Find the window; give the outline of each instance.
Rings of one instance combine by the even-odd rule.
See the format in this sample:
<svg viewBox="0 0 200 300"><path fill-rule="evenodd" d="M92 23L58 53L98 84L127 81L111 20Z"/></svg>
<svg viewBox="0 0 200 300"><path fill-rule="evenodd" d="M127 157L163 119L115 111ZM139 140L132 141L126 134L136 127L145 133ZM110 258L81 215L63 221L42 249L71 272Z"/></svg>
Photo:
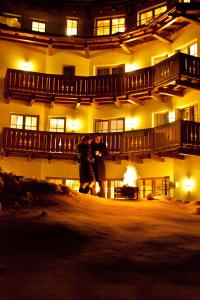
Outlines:
<svg viewBox="0 0 200 300"><path fill-rule="evenodd" d="M190 3L192 1L190 0L179 0L179 3Z"/></svg>
<svg viewBox="0 0 200 300"><path fill-rule="evenodd" d="M155 113L154 116L154 126L158 126L166 124L169 122L169 112L163 112L159 113Z"/></svg>
<svg viewBox="0 0 200 300"><path fill-rule="evenodd" d="M197 48L197 43L193 43L181 49L181 52L187 54L192 55L197 57L197 51L198 53Z"/></svg>
<svg viewBox="0 0 200 300"><path fill-rule="evenodd" d="M41 32L45 32L46 30L46 24L45 22L37 21L32 21L32 30L34 31Z"/></svg>
<svg viewBox="0 0 200 300"><path fill-rule="evenodd" d="M75 76L75 66L64 66L63 69L63 75L68 76Z"/></svg>
<svg viewBox="0 0 200 300"><path fill-rule="evenodd" d="M198 122L198 105L194 105L196 106L192 106L186 107L180 110L181 115L181 119L184 120L192 121L194 122Z"/></svg>
<svg viewBox="0 0 200 300"><path fill-rule="evenodd" d="M95 132L105 133L108 132L123 132L125 127L125 119L123 118L118 118L120 119L103 120L95 120Z"/></svg>
<svg viewBox="0 0 200 300"><path fill-rule="evenodd" d="M76 19L68 19L66 20L67 24L66 35L70 36L77 35L78 33L78 20Z"/></svg>
<svg viewBox="0 0 200 300"><path fill-rule="evenodd" d="M34 130L38 130L38 123L39 117L37 116L19 115L13 114L11 116L11 128L19 129Z"/></svg>
<svg viewBox="0 0 200 300"><path fill-rule="evenodd" d="M144 198L148 196L148 194L152 194L154 196L158 196L162 195L169 196L170 194L170 179L167 175L166 177L148 178L142 178L136 181L139 188L141 198Z"/></svg>
<svg viewBox="0 0 200 300"><path fill-rule="evenodd" d="M125 18L114 18L116 19L112 19L112 34L118 33L119 32L124 32L125 30Z"/></svg>
<svg viewBox="0 0 200 300"><path fill-rule="evenodd" d="M113 66L101 67L97 67L96 70L96 74L97 76L102 75L109 75L124 74L125 72L125 64L121 64L123 65Z"/></svg>
<svg viewBox="0 0 200 300"><path fill-rule="evenodd" d="M156 7L149 10L148 10L141 12L138 13L138 25L147 25L151 19L156 17L163 13L167 10L167 5L161 5L163 6Z"/></svg>
<svg viewBox="0 0 200 300"><path fill-rule="evenodd" d="M115 188L117 187L121 187L123 184L123 180L111 180L110 187L110 198L114 199L115 197Z"/></svg>
<svg viewBox="0 0 200 300"><path fill-rule="evenodd" d="M110 120L110 132L123 132L124 130L124 119L117 119L113 120Z"/></svg>
<svg viewBox="0 0 200 300"><path fill-rule="evenodd" d="M3 14L1 15L0 16L0 24L6 25L6 26L10 27L19 28L21 27L21 23L20 18L19 16L16 16L8 14Z"/></svg>
<svg viewBox="0 0 200 300"><path fill-rule="evenodd" d="M52 132L65 132L66 124L66 120L65 118L61 118L51 117L49 121L49 131Z"/></svg>
<svg viewBox="0 0 200 300"><path fill-rule="evenodd" d="M96 32L97 36L100 36L114 34L120 32L124 32L125 30L125 18L123 17L114 17L112 18L104 19L100 19L96 21Z"/></svg>
<svg viewBox="0 0 200 300"><path fill-rule="evenodd" d="M95 132L99 132L101 133L108 132L109 130L109 121L107 120L96 120L95 123Z"/></svg>

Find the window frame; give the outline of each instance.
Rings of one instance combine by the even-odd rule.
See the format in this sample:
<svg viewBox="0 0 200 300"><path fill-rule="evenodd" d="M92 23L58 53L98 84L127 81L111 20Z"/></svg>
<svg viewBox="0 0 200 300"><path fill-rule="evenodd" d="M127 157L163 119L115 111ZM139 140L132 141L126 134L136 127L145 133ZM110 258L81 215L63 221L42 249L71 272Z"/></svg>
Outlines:
<svg viewBox="0 0 200 300"><path fill-rule="evenodd" d="M121 118L107 119L95 119L94 122L94 132L107 133L122 132L126 131L125 130L125 117ZM111 131L111 121L114 121L112 120L116 121L118 120L122 120L123 122L123 131ZM103 132L96 130L96 123L99 122L108 122L108 130L107 132Z"/></svg>
<svg viewBox="0 0 200 300"><path fill-rule="evenodd" d="M46 33L47 31L47 21L45 20L35 19L31 19L31 26L32 24L31 30L34 32L42 33ZM40 24L38 23L45 24L45 31L34 30L32 29L33 27L33 22L38 22L36 23Z"/></svg>
<svg viewBox="0 0 200 300"><path fill-rule="evenodd" d="M184 110L186 113L186 110L189 110L189 119L185 119L185 120L193 122L198 122L198 111L199 109L198 104L192 104L194 105L189 105L179 109L180 113L180 119L183 120L184 120L183 116ZM194 112L194 115L192 115L192 108ZM195 107L197 111L196 115L195 113ZM193 117L193 121L192 119ZM196 117L196 121L195 119Z"/></svg>
<svg viewBox="0 0 200 300"><path fill-rule="evenodd" d="M153 127L156 127L165 125L169 123L170 123L169 120L169 111L167 110L168 111L154 112L153 115ZM167 122L166 123L158 124L156 117L159 115L164 115L166 114L168 115L167 120Z"/></svg>
<svg viewBox="0 0 200 300"><path fill-rule="evenodd" d="M141 10L137 12L137 26L146 26L148 23L148 21L146 23L142 24L141 23L142 19L141 21L141 15L145 13L147 13L151 11L152 13L152 17L150 18L146 18L145 20L150 20L154 18L159 16L161 14L155 15L155 10L162 7L166 6L166 12L167 10L167 2L162 2L164 3L161 3L157 5L152 6L148 8Z"/></svg>
<svg viewBox="0 0 200 300"><path fill-rule="evenodd" d="M66 132L66 117L49 117L48 124L48 130L49 132L64 133ZM60 119L64 120L64 131L51 131L50 128L50 120L53 119L59 120L57 119L61 120Z"/></svg>
<svg viewBox="0 0 200 300"><path fill-rule="evenodd" d="M124 68L124 72L122 73L118 73L121 74L125 74L125 64L121 64L117 65L113 65L105 66L107 65L101 66L96 66L95 69L95 75L98 76L106 76L111 75L115 75L117 74L113 74L113 69L119 68L122 67ZM107 69L109 70L108 74L103 74L99 75L97 74L99 69Z"/></svg>
<svg viewBox="0 0 200 300"><path fill-rule="evenodd" d="M10 113L10 128L17 129L19 128L15 128L11 127L12 123L11 125L12 114L14 116L21 116L23 117L23 121L22 128L18 130L36 131L39 131L39 122L40 116L38 115L22 114ZM32 117L37 118L37 129L35 130L29 129L25 129L26 123L26 117Z"/></svg>
<svg viewBox="0 0 200 300"><path fill-rule="evenodd" d="M116 34L121 33L122 33L121 31L113 33L112 32L112 20L114 19L118 19L123 18L124 20L124 30L123 32L127 31L126 30L126 15L113 15L115 16L111 16L105 17L95 18L95 23L94 32L95 36L101 37L102 36L107 36ZM97 33L98 31L98 21L103 21L105 20L109 21L109 34L98 35Z"/></svg>
<svg viewBox="0 0 200 300"><path fill-rule="evenodd" d="M71 17L68 16L65 18L66 22L66 30L65 35L70 37L73 36L71 37L75 36L78 36L79 34L79 18ZM77 21L77 33L72 35L71 33L71 35L67 34L67 30L68 26L67 25L67 21Z"/></svg>

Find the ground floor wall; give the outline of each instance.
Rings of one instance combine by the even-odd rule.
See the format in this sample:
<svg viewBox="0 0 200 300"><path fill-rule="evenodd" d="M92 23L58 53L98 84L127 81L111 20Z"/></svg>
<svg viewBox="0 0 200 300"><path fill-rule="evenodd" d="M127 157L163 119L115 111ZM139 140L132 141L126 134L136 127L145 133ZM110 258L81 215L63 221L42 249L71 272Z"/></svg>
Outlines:
<svg viewBox="0 0 200 300"><path fill-rule="evenodd" d="M138 174L139 183L142 188L143 189L150 192L157 193L161 191L166 194L165 187L160 188L155 185L161 184L167 184L167 194L177 199L188 200L199 200L200 180L200 157L196 156L187 156L184 160L178 159L166 158L164 162L151 159L146 159L141 163L136 163L128 161L106 161L106 169L108 184L113 189L115 182L119 184L122 180L127 167L131 163L135 166ZM53 160L49 161L45 159L38 159L28 160L27 158L9 157L0 157L0 166L4 171L27 177L33 177L43 179L59 179L61 183L63 179L78 181L79 175L79 165L76 161L60 160ZM154 185L156 187L149 188L149 185Z"/></svg>

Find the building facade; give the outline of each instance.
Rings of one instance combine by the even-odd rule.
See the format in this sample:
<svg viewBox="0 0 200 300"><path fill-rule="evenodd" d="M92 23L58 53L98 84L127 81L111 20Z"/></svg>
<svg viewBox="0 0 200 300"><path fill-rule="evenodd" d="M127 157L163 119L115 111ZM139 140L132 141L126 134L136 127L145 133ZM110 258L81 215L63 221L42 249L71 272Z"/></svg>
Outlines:
<svg viewBox="0 0 200 300"><path fill-rule="evenodd" d="M56 3L43 1L18 1L17 5L10 1L3 1L0 7L0 54L1 58L0 77L0 109L1 151L0 166L6 171L29 177L35 177L61 183L67 183L77 190L78 184L78 166L75 147L84 133L102 132L103 138L109 149L109 156L106 161L107 179L107 196L113 197L114 187L121 184L126 167L131 163L136 167L141 196L145 197L149 193L172 196L178 199L197 200L200 186L199 156L200 132L199 117L200 93L200 5L199 1L138 1L137 6L131 1L102 1L100 5L97 1L72 1Z"/></svg>

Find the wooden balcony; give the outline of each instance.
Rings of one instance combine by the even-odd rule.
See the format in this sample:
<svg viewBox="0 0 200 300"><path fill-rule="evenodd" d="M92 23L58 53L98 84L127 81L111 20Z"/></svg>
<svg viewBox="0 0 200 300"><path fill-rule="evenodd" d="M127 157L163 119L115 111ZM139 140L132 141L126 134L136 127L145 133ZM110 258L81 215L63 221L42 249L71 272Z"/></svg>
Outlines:
<svg viewBox="0 0 200 300"><path fill-rule="evenodd" d="M175 122L164 125L154 128L116 133L103 133L103 140L107 145L109 152L107 159L117 160L120 159L139 159L155 157L174 157L185 158L179 154L189 154L200 155L200 123L198 123L187 121L177 121ZM6 156L23 156L29 158L67 159L71 160L76 158L76 146L80 141L83 134L77 133L58 133L39 131L33 131L8 128L4 128L1 135L1 147L2 153Z"/></svg>
<svg viewBox="0 0 200 300"><path fill-rule="evenodd" d="M67 104L71 104L77 107L81 104L83 105L98 104L124 103L128 102L132 103L145 101L152 97L152 92L175 95L183 95L179 92L188 87L200 88L200 58L180 53L174 55L152 67L144 68L136 71L130 72L120 75L96 76L82 77L84 76L68 76L48 74L9 69L7 71L5 78L4 92L7 99L17 99L24 100L31 104L35 101L40 102L52 104L56 103Z"/></svg>

